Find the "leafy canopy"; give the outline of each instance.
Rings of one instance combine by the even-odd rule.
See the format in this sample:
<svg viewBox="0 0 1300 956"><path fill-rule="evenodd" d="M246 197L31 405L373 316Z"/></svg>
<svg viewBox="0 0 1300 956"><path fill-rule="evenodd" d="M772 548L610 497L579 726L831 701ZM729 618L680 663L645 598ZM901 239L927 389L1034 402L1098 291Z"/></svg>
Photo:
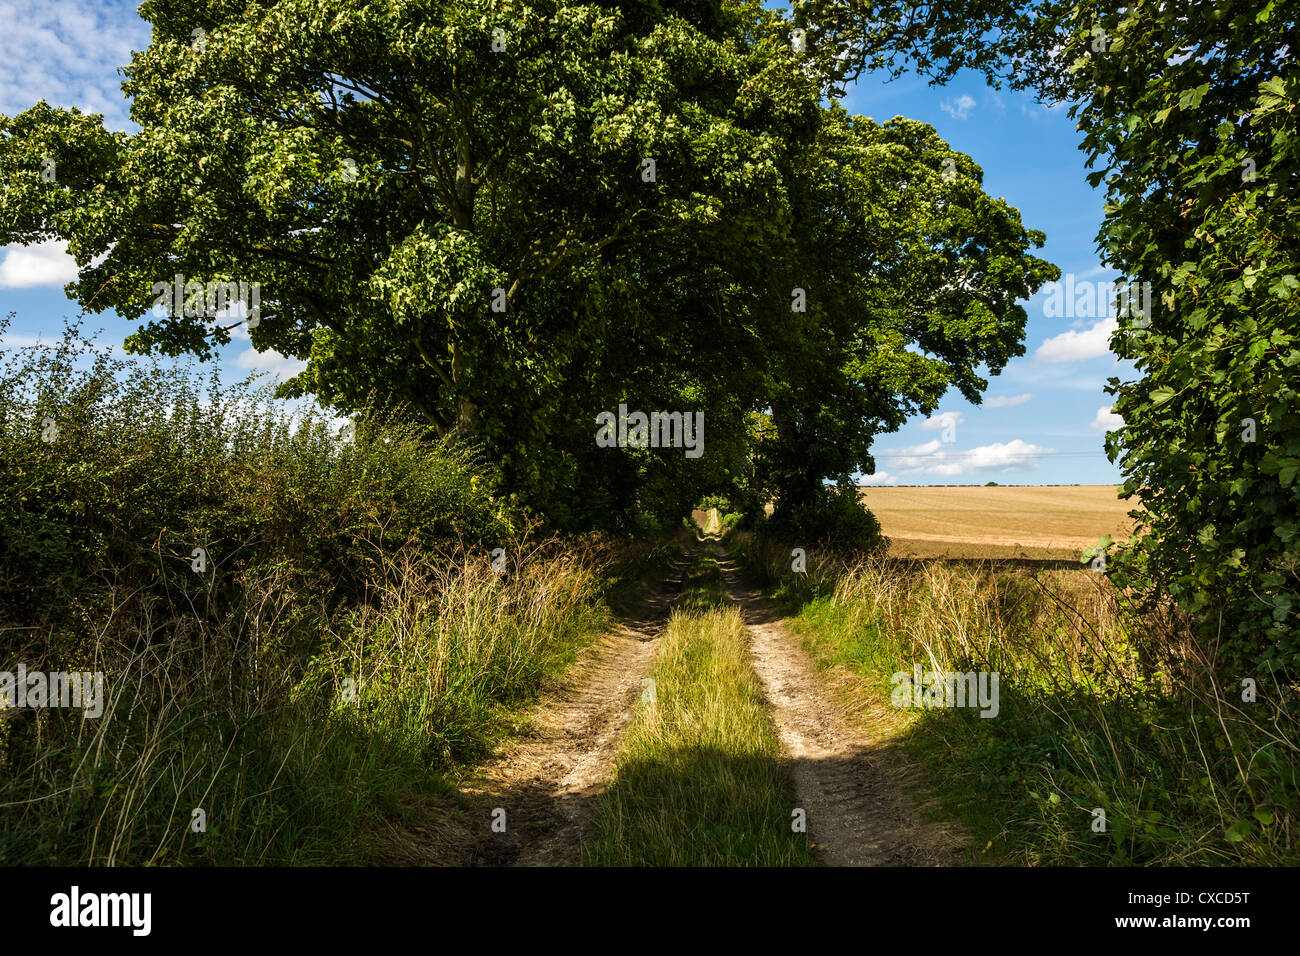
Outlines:
<svg viewBox="0 0 1300 956"><path fill-rule="evenodd" d="M790 24L755 2L667 2L636 6L551 0L522 3L396 0L359 6L348 0L147 0L140 11L153 25L152 43L125 70L137 133L108 132L97 118L40 105L0 124L0 242L66 238L82 269L69 291L86 309L111 309L142 322L130 349L209 356L240 323L236 316L154 312L156 282L255 282L261 314L247 329L254 347L307 360L306 370L282 388L352 413L372 404L409 408L446 437L480 443L522 500L565 527L621 523L636 511L677 517L704 493L743 486L791 505L816 496L822 480L869 468L872 436L934 406L949 385L972 398L1021 346L1024 312L1014 303L1056 272L1025 250L1042 242L1005 203L982 193L979 169L921 124L897 120L882 126L821 104L822 78L790 41ZM625 403L633 410L704 411L708 454L692 463L678 449L599 449L593 440L596 415ZM760 436L746 424L770 409L776 429ZM53 183L40 174L46 157L59 171ZM805 311L792 310L794 289L804 290Z"/></svg>

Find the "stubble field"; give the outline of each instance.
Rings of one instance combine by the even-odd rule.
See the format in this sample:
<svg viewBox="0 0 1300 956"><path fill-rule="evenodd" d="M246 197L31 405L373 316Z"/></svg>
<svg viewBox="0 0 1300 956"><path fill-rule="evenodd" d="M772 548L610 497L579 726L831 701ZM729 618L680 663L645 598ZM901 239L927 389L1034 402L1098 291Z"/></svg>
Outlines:
<svg viewBox="0 0 1300 956"><path fill-rule="evenodd" d="M1115 485L1007 487L866 487L859 490L864 504L879 518L884 534L891 538L891 553L899 557L1077 559L1104 534L1117 538L1128 536L1133 524L1127 513L1138 506L1137 499L1119 500Z"/></svg>

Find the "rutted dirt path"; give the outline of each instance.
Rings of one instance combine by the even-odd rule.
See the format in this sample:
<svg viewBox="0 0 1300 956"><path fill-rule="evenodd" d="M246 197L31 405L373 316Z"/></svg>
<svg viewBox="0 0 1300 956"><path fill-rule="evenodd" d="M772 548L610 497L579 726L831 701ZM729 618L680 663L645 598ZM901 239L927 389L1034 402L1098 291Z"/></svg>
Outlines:
<svg viewBox="0 0 1300 956"><path fill-rule="evenodd" d="M662 586L644 601L640 610L600 638L573 668L565 684L542 700L530 713L530 732L499 749L460 790L471 806L465 825L473 843L467 863L483 865L545 866L573 864L599 799L611 775L618 748L651 663L670 608L694 553L676 563ZM492 831L492 813L497 807L505 811L504 832Z"/></svg>
<svg viewBox="0 0 1300 956"><path fill-rule="evenodd" d="M461 805L437 824L408 835L400 856L404 862L461 865L551 866L573 864L612 774L618 750L656 652L670 609L698 550L677 562L661 587L643 602L640 610L597 640L571 669L564 684L548 694L530 711L530 732L506 743L460 786ZM738 604L750 632L752 664L761 681L799 808L805 810L809 837L821 862L843 866L904 865L948 865L962 862L963 838L953 829L921 819L913 794L918 789L909 772L886 755L894 743L886 730L873 737L871 715L860 694L836 687L834 674L821 671L796 636L786 628L775 605L748 586L736 565L713 538L701 546L716 558L731 599ZM504 831L493 831L493 810L504 810Z"/></svg>
<svg viewBox="0 0 1300 956"><path fill-rule="evenodd" d="M717 559L730 595L740 606L751 635L752 660L767 697L799 808L805 809L809 837L823 863L841 866L906 865L947 865L961 862L962 839L947 828L922 820L909 793L906 779L884 755L890 741L873 739L860 720L847 712L839 696L796 636L785 627L774 604L747 586L737 566L714 540L706 544Z"/></svg>

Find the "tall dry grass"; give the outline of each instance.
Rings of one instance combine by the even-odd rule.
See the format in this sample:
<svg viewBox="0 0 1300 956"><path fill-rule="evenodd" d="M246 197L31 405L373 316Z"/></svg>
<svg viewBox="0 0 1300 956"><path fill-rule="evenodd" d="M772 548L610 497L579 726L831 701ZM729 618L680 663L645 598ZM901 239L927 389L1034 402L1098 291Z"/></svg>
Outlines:
<svg viewBox="0 0 1300 956"><path fill-rule="evenodd" d="M834 552L809 553L806 575L790 571L789 549L734 531L727 543L784 604L821 663L848 667L863 675L868 692L889 699L892 674L911 671L915 663L932 672L998 672L1001 704L996 718L980 718L974 710L927 708L897 711L911 753L925 765L941 798L983 841L976 850L1013 863L1163 864L1296 863L1300 798L1300 709L1294 684L1263 665L1254 674L1231 673L1220 664L1215 646L1196 640L1172 608L1139 608L1102 575L1085 570L1045 570L1004 562L899 561L885 556L857 557ZM1095 829L1099 810L1105 815L1105 831Z"/></svg>
<svg viewBox="0 0 1300 956"><path fill-rule="evenodd" d="M549 541L528 548L505 574L492 570L487 554L465 553L437 557L408 551L377 560L371 598L345 612L323 616L284 574L244 579L239 606L218 620L176 616L158 599L139 605L127 594L114 594L75 665L105 674L104 713L97 719L64 710L0 710L0 861L10 864L294 864L356 861L366 856L368 831L394 813L416 812L445 790L438 773L482 754L509 726L513 708L532 697L605 622L600 599L605 554ZM50 635L30 634L19 656L32 670L50 666Z"/></svg>

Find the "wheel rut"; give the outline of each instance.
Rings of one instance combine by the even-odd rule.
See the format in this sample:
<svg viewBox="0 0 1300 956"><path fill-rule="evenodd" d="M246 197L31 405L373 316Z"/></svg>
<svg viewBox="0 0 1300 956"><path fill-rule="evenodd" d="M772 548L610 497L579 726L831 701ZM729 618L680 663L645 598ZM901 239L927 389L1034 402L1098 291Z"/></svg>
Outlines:
<svg viewBox="0 0 1300 956"><path fill-rule="evenodd" d="M620 742L631 719L643 678L647 675L672 604L679 593L694 552L675 563L662 586L644 600L636 613L620 622L596 642L570 671L572 677L532 708L529 732L498 749L461 788L462 798L469 804L469 830L475 836L468 863L480 865L547 866L575 864L598 802L611 777Z"/></svg>

